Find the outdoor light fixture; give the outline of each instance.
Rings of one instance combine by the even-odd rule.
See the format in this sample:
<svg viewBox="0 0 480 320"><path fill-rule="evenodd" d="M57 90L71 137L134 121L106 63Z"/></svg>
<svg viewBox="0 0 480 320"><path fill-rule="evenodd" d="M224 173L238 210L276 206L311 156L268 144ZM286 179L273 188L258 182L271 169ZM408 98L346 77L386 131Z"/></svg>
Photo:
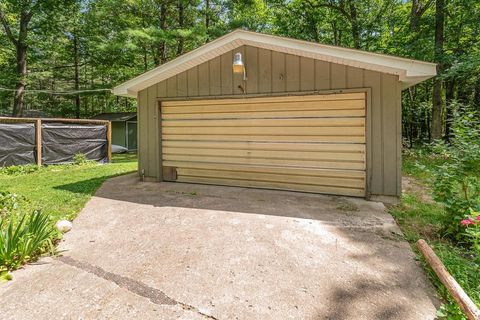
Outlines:
<svg viewBox="0 0 480 320"><path fill-rule="evenodd" d="M242 54L240 53L235 53L233 61L233 72L237 74L243 74L243 79L244 81L247 80L245 66L242 59Z"/></svg>

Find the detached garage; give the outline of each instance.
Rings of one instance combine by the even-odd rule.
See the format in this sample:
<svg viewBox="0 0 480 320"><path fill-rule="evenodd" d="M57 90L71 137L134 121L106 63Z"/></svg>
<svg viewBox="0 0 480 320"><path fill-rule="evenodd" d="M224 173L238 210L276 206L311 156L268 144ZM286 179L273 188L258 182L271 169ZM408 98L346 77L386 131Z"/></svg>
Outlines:
<svg viewBox="0 0 480 320"><path fill-rule="evenodd" d="M401 194L401 90L436 75L436 64L338 47L329 46L240 30L224 36L121 85L114 89L114 94L138 98L139 175L160 181L172 181L288 190L354 196L386 201L392 200Z"/></svg>

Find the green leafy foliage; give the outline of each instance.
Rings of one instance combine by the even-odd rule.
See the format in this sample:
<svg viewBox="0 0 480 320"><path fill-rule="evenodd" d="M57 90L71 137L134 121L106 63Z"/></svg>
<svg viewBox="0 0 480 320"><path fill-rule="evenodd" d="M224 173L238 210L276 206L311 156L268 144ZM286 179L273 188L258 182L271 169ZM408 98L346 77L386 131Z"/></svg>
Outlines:
<svg viewBox="0 0 480 320"><path fill-rule="evenodd" d="M8 215L10 215L18 211L27 201L24 197L14 193L12 193L5 191L0 191L0 218L4 218Z"/></svg>
<svg viewBox="0 0 480 320"><path fill-rule="evenodd" d="M480 212L474 210L470 208L470 213L461 221L461 225L466 228L465 234L470 240L472 244L472 247L475 251L480 260Z"/></svg>
<svg viewBox="0 0 480 320"><path fill-rule="evenodd" d="M34 259L39 255L53 248L52 244L59 235L53 228L53 223L61 219L72 220L102 183L108 178L136 170L136 155L126 154L124 155L115 155L112 163L105 165L58 165L45 167L39 170L17 175L0 174L0 185L3 191L0 192L0 279L5 279L9 277L7 270L13 270L25 263ZM35 210L31 208L41 208L41 210Z"/></svg>
<svg viewBox="0 0 480 320"><path fill-rule="evenodd" d="M81 153L78 153L74 155L73 160L73 164L78 165L83 165L88 164L95 163L95 162L88 159L85 154Z"/></svg>
<svg viewBox="0 0 480 320"><path fill-rule="evenodd" d="M431 147L418 149L405 150L403 160L403 170L405 174L415 177L420 182L416 189L406 189L403 195L401 204L390 208L390 212L400 226L406 238L416 251L415 243L419 239L425 239L433 249L451 274L476 304L480 306L480 257L471 246L465 246L463 241L467 241L469 237L464 234L460 236L463 240L459 242L455 237L445 237L446 222L449 226L452 221L448 219L449 215L446 211L444 204L431 200L430 195L435 187L436 181L433 177L436 169L449 160L444 154L434 153ZM430 278L437 288L444 301L437 314L440 319L463 320L467 319L457 304L435 274L424 260L420 258ZM462 218L474 219L476 215L467 209L460 211L469 215ZM466 227L461 225L458 232L465 233Z"/></svg>
<svg viewBox="0 0 480 320"><path fill-rule="evenodd" d="M0 174L15 175L26 174L30 173L35 172L41 169L42 168L37 165L33 164L29 164L25 165L16 165L5 167L0 168Z"/></svg>
<svg viewBox="0 0 480 320"><path fill-rule="evenodd" d="M35 210L32 214L24 214L18 219L10 219L8 223L5 219L0 219L0 269L12 270L16 269L23 264L33 259L45 250L48 245L52 248L51 238L54 233L53 225L50 222L48 215Z"/></svg>
<svg viewBox="0 0 480 320"><path fill-rule="evenodd" d="M443 163L434 167L431 173L434 178L434 182L432 186L434 199L444 205L446 214L443 220L444 226L444 231L446 235L458 241L469 241L470 237L466 237L461 222L469 211L469 207L475 210L480 210L480 125L478 121L478 115L473 112L468 112L464 114L457 113L455 119L453 126L453 136L450 143L439 142L434 146L433 150L436 154L445 159Z"/></svg>

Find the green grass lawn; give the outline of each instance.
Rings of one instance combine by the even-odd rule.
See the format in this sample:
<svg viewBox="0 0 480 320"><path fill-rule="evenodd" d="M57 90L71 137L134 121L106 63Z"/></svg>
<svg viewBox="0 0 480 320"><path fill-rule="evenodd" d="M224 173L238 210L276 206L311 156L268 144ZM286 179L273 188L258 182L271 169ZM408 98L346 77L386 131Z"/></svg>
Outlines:
<svg viewBox="0 0 480 320"><path fill-rule="evenodd" d="M32 209L40 209L44 212L49 214L52 220L67 219L72 220L80 211L95 192L107 178L116 176L135 171L137 167L137 159L135 154L124 154L120 155L114 155L112 163L103 165L94 163L79 165L54 165L40 168L37 172L13 174L0 173L0 191L7 191L26 198L28 205Z"/></svg>
<svg viewBox="0 0 480 320"><path fill-rule="evenodd" d="M429 156L428 154L406 154L403 160L403 174L415 178L419 186L410 189L403 193L401 204L390 208L390 212L400 226L407 240L411 243L414 250L422 262L430 278L438 290L440 295L447 302L439 312L439 317L447 319L466 319L449 295L446 289L440 282L432 270L428 267L418 251L415 244L418 239L425 239L442 261L453 276L476 303L480 306L480 265L473 254L468 248L453 243L442 236L441 230L444 211L442 206L429 198L430 191L429 184L433 181L428 174L428 170L422 170L423 167L430 167L442 160Z"/></svg>

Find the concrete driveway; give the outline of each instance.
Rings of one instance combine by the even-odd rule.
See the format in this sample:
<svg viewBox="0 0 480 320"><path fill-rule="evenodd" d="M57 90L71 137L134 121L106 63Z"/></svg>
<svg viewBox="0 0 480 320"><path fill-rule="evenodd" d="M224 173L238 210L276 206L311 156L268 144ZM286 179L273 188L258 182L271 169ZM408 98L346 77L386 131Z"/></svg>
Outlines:
<svg viewBox="0 0 480 320"><path fill-rule="evenodd" d="M383 204L358 199L278 191L170 183L139 183L133 174L108 180L75 220L73 231L67 234L60 246L62 257L46 258L15 273L15 280L0 286L0 314L2 319L291 319L435 319L433 290L391 216L385 213ZM64 190L78 190L66 184Z"/></svg>

